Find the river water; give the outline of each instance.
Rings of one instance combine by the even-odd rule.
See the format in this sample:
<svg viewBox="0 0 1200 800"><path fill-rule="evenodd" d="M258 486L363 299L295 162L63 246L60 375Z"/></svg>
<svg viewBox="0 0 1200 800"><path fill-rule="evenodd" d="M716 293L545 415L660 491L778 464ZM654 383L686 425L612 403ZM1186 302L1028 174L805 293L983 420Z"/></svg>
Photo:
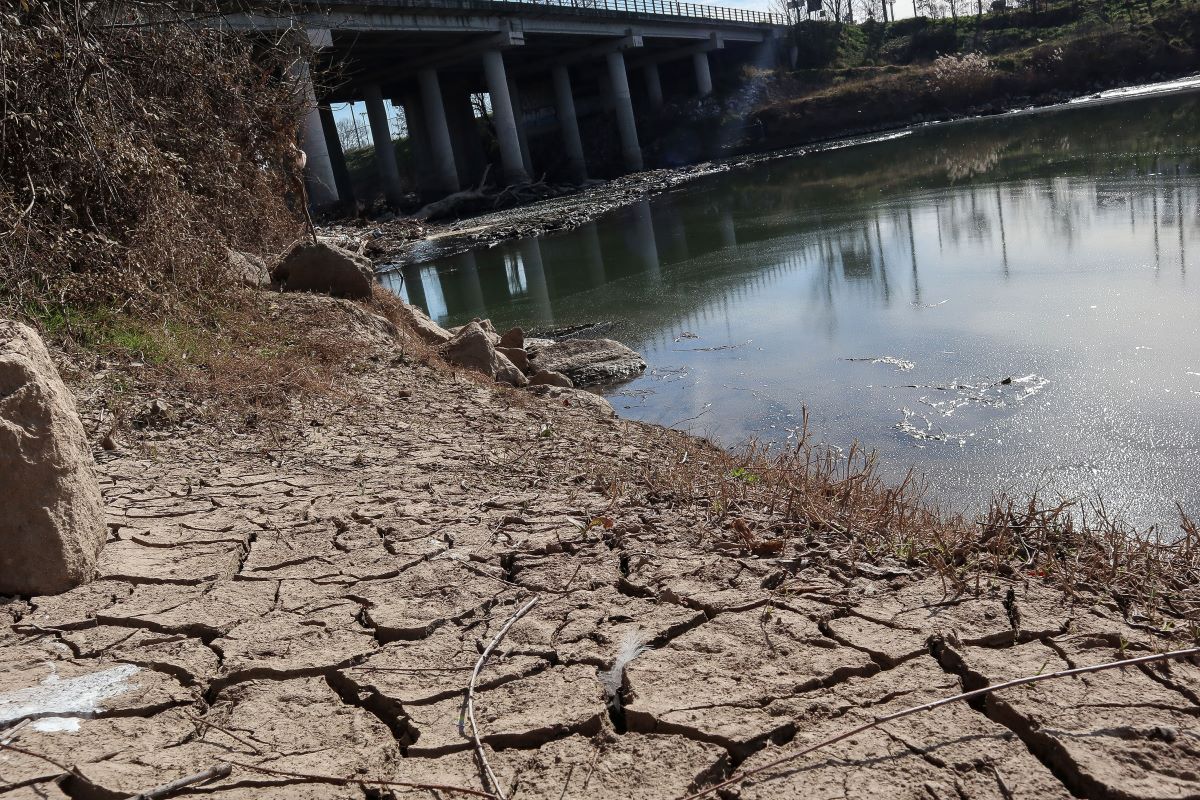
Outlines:
<svg viewBox="0 0 1200 800"><path fill-rule="evenodd" d="M643 377L605 392L622 416L685 428L731 446L752 437L785 442L808 409L810 429L819 439L844 448L855 440L878 452L885 472L898 479L912 466L925 476L939 505L970 512L999 488L1025 493L1039 486L1064 495L1098 494L1134 523L1175 525L1177 502L1194 515L1200 508L1200 94L1186 94L924 127L714 175L564 234L519 241L405 268L387 280L445 326L489 316L501 330L514 324L538 331L601 322L585 334L617 338L643 353L650 367Z"/></svg>

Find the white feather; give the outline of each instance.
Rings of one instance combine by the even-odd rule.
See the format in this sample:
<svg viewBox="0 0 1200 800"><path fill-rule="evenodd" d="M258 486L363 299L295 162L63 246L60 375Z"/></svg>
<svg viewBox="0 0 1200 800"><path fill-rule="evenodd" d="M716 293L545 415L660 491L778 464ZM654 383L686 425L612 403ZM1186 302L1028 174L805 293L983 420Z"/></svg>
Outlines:
<svg viewBox="0 0 1200 800"><path fill-rule="evenodd" d="M623 685L624 672L628 664L641 655L651 649L645 640L645 634L639 629L635 628L627 631L622 639L615 655L612 667L607 671L599 674L599 679L611 704L616 708L620 708L620 691Z"/></svg>

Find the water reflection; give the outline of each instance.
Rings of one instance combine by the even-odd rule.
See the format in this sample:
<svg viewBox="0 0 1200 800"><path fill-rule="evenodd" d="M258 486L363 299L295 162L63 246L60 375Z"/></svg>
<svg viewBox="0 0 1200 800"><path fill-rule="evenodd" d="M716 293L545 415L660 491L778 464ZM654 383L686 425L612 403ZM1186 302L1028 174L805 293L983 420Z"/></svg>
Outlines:
<svg viewBox="0 0 1200 800"><path fill-rule="evenodd" d="M856 437L879 451L898 474L914 463L929 474L940 500L962 507L977 503L998 484L1024 489L1047 479L1065 491L1103 490L1108 500L1139 519L1169 521L1175 498L1200 511L1195 475L1200 464L1200 336L1196 314L1200 293L1187 279L1200 232L1200 100L1187 96L920 130L906 136L727 173L675 193L630 206L568 234L521 241L404 269L390 278L392 287L448 326L480 315L537 330L601 321L601 330L644 351L651 368L644 378L614 390L613 401L625 415L669 424L681 421L730 444L753 434L784 440L805 405L825 439L845 445Z"/></svg>

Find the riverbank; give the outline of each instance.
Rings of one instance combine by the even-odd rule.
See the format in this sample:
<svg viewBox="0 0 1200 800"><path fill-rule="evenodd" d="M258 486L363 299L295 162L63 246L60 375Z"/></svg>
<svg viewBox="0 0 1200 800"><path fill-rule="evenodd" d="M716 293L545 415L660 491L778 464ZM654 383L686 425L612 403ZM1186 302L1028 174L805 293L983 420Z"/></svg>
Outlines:
<svg viewBox="0 0 1200 800"><path fill-rule="evenodd" d="M201 790L221 798L441 797L451 792L386 782L488 788L462 707L475 667L492 643L475 683L474 714L483 753L507 796L519 797L680 797L877 716L990 682L1154 651L1195 639L1195 548L1155 548L1072 529L1060 511L1010 506L979 526L938 519L913 504L907 489L881 486L864 462L826 461L805 445L786 456L732 455L680 432L619 420L602 401L563 389L545 397L505 388L445 366L407 329L397 331L356 304L280 294L273 299L285 313L358 345L333 395L295 399L287 424L201 424L169 395L111 450L94 441L111 531L96 582L57 597L10 598L0 608L0 718L9 722L0 740L17 748L0 755L0 797L121 797L228 762L233 772ZM1186 797L1200 768L1194 721L1200 710L1200 667L1183 661L1022 688L974 706L956 705L871 731L741 785L740 797L810 794L819 785L835 796L1124 797ZM103 430L104 395L85 382L79 392L86 429Z"/></svg>

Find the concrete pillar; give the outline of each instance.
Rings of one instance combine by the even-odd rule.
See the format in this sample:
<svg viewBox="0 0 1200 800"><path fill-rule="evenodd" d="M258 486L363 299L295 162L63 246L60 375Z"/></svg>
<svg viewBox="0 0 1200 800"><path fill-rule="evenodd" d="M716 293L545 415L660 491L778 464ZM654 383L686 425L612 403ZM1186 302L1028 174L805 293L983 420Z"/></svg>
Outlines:
<svg viewBox="0 0 1200 800"><path fill-rule="evenodd" d="M386 106L379 86L374 83L363 88L374 148L375 161L384 195L389 203L395 206L402 202L404 193L395 157L395 149L392 141Z"/></svg>
<svg viewBox="0 0 1200 800"><path fill-rule="evenodd" d="M664 103L660 76L658 65L652 62L646 65L643 69L643 74L646 91L651 109L656 110L661 109Z"/></svg>
<svg viewBox="0 0 1200 800"><path fill-rule="evenodd" d="M437 182L433 166L433 158L428 136L427 120L418 93L410 92L404 96L403 103L412 159L413 172L419 192L424 195L437 193Z"/></svg>
<svg viewBox="0 0 1200 800"><path fill-rule="evenodd" d="M514 112L514 117L523 163L526 173L532 177L534 173L525 123L523 107L517 83L514 79L509 78L508 85Z"/></svg>
<svg viewBox="0 0 1200 800"><path fill-rule="evenodd" d="M700 97L705 97L712 94L713 88L708 55L708 52L698 52L693 54L693 61L698 93Z"/></svg>
<svg viewBox="0 0 1200 800"><path fill-rule="evenodd" d="M551 70L556 100L556 113L563 139L564 151L567 157L569 171L573 181L582 182L587 179L586 167L568 68L564 65L554 65Z"/></svg>
<svg viewBox="0 0 1200 800"><path fill-rule="evenodd" d="M477 184L482 177L487 163L480 136L480 131L475 119L469 91L463 86L445 88L443 94L460 183L467 185Z"/></svg>
<svg viewBox="0 0 1200 800"><path fill-rule="evenodd" d="M435 190L448 194L460 190L460 185L437 72L432 68L423 68L418 73L418 80L421 94L422 106L427 123L426 130L428 136L434 170Z"/></svg>
<svg viewBox="0 0 1200 800"><path fill-rule="evenodd" d="M314 208L323 209L336 204L339 200L333 168L327 147L320 114L307 62L302 57L292 66L304 94L305 114L301 125L299 147L306 155L305 184L309 202Z"/></svg>
<svg viewBox="0 0 1200 800"><path fill-rule="evenodd" d="M629 171L640 171L643 167L643 160L637 134L636 122L630 92L623 53L619 50L606 54L607 73L611 85L624 166Z"/></svg>
<svg viewBox="0 0 1200 800"><path fill-rule="evenodd" d="M490 50L483 53L484 71L492 106L493 116L500 151L503 181L507 184L529 182L529 176L525 169L517 130L514 110L504 66L502 53L498 50Z"/></svg>
<svg viewBox="0 0 1200 800"><path fill-rule="evenodd" d="M353 203L354 199L353 187L348 168L337 131L336 122L332 110L329 105L321 105L319 111L326 145L330 158L335 181L335 187L342 202Z"/></svg>
<svg viewBox="0 0 1200 800"><path fill-rule="evenodd" d="M737 246L737 240L735 222L732 212L727 205L721 209L718 222L720 240L722 248L732 248Z"/></svg>

